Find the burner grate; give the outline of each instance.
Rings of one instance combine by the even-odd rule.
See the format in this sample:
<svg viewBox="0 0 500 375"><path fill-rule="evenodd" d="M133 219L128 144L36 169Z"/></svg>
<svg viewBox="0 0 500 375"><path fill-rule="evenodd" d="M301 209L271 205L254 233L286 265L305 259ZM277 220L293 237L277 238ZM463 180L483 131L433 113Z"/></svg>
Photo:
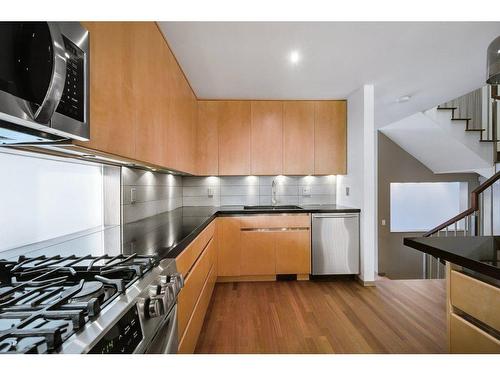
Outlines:
<svg viewBox="0 0 500 375"><path fill-rule="evenodd" d="M155 258L133 254L128 256L121 255L113 256L106 255L77 257L73 255L67 256L56 256L20 257L17 262L13 262L0 260L0 353L29 353L52 352L74 332L82 328L88 320L100 314L100 310L131 285L154 265Z"/></svg>

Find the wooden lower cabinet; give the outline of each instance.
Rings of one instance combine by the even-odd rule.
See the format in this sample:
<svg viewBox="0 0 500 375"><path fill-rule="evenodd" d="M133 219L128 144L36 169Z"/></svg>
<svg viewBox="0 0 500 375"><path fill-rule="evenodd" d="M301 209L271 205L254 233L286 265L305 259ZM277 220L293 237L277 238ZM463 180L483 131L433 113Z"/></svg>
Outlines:
<svg viewBox="0 0 500 375"><path fill-rule="evenodd" d="M214 266L210 271L203 288L185 332L182 338L180 339L178 351L181 354L190 354L194 353L199 335L201 330L207 309L210 301L217 277L216 267Z"/></svg>
<svg viewBox="0 0 500 375"><path fill-rule="evenodd" d="M241 275L274 275L276 272L275 239L275 232L245 231L241 231L241 249L240 272Z"/></svg>
<svg viewBox="0 0 500 375"><path fill-rule="evenodd" d="M241 251L240 230L240 223L238 217L225 217L221 218L218 218L218 223L219 247L217 256L218 276L239 276L240 274Z"/></svg>
<svg viewBox="0 0 500 375"><path fill-rule="evenodd" d="M481 354L500 353L500 341L482 330L475 325L457 315L452 313L450 317L449 329L450 339L450 352L456 354Z"/></svg>
<svg viewBox="0 0 500 375"><path fill-rule="evenodd" d="M279 232L275 233L276 270L276 274L309 274L311 267L311 250L310 229L305 229L303 230L294 230Z"/></svg>
<svg viewBox="0 0 500 375"><path fill-rule="evenodd" d="M205 315L212 293L217 276L217 252L218 250L217 221L210 223L197 237L176 259L177 270L185 276L185 284L178 296L178 301L177 306L179 346L178 351L181 353L193 353L195 349L196 344L203 322Z"/></svg>
<svg viewBox="0 0 500 375"><path fill-rule="evenodd" d="M196 303L210 271L214 265L215 243L213 238L209 243L185 280L185 284L178 297L178 328L179 338L183 335Z"/></svg>
<svg viewBox="0 0 500 375"><path fill-rule="evenodd" d="M500 288L494 286L481 281L457 271L451 270L450 298L452 305L460 310L493 328L500 332Z"/></svg>
<svg viewBox="0 0 500 375"><path fill-rule="evenodd" d="M450 353L465 354L495 353L500 354L499 313L500 287L464 273L460 267L447 263L446 269L447 285L448 340Z"/></svg>
<svg viewBox="0 0 500 375"><path fill-rule="evenodd" d="M215 235L216 223L212 222L189 244L187 248L183 250L181 254L176 258L176 263L177 271L183 275L185 279L191 270L196 261L200 255L205 249L207 245Z"/></svg>
<svg viewBox="0 0 500 375"><path fill-rule="evenodd" d="M233 278L223 279L228 277L273 276L279 274L286 274L309 275L311 265L310 216L305 215L263 215L219 218L219 232L218 275L223 280L234 280Z"/></svg>
<svg viewBox="0 0 500 375"><path fill-rule="evenodd" d="M185 276L185 284L178 297L178 317L179 353L194 353L198 339L217 278L238 278L250 281L275 279L275 274L287 274L308 275L310 271L310 215L260 215L256 216L226 217L218 218L206 227L176 259L177 270Z"/></svg>

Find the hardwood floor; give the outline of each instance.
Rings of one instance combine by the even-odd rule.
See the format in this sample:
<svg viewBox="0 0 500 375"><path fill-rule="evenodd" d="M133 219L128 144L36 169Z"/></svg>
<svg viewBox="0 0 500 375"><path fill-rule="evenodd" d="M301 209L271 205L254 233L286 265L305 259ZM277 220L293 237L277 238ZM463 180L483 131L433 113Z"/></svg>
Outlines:
<svg viewBox="0 0 500 375"><path fill-rule="evenodd" d="M364 287L354 281L326 281L249 282L217 284L197 345L196 353L444 353L446 349L445 280L391 280L383 279L376 282L376 287Z"/></svg>

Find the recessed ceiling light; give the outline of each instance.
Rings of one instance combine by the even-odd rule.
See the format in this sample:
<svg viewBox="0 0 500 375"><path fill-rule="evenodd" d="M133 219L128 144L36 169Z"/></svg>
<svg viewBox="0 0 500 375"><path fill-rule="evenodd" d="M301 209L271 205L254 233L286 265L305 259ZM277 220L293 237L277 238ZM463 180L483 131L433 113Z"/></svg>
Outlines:
<svg viewBox="0 0 500 375"><path fill-rule="evenodd" d="M301 58L299 51L295 50L294 50L290 52L289 58L291 63L295 65L296 63L297 65Z"/></svg>
<svg viewBox="0 0 500 375"><path fill-rule="evenodd" d="M397 103L401 103L408 102L411 98L411 96L409 95L404 95L406 96L402 96L397 99Z"/></svg>

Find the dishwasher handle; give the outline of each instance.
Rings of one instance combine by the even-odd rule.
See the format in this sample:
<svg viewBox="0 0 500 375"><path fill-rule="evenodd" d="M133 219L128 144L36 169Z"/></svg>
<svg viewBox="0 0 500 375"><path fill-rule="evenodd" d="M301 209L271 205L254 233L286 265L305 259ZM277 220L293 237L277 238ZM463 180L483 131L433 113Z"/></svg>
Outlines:
<svg viewBox="0 0 500 375"><path fill-rule="evenodd" d="M314 219L318 219L337 218L358 218L360 214L356 213L328 213L326 214L313 214L312 217Z"/></svg>

